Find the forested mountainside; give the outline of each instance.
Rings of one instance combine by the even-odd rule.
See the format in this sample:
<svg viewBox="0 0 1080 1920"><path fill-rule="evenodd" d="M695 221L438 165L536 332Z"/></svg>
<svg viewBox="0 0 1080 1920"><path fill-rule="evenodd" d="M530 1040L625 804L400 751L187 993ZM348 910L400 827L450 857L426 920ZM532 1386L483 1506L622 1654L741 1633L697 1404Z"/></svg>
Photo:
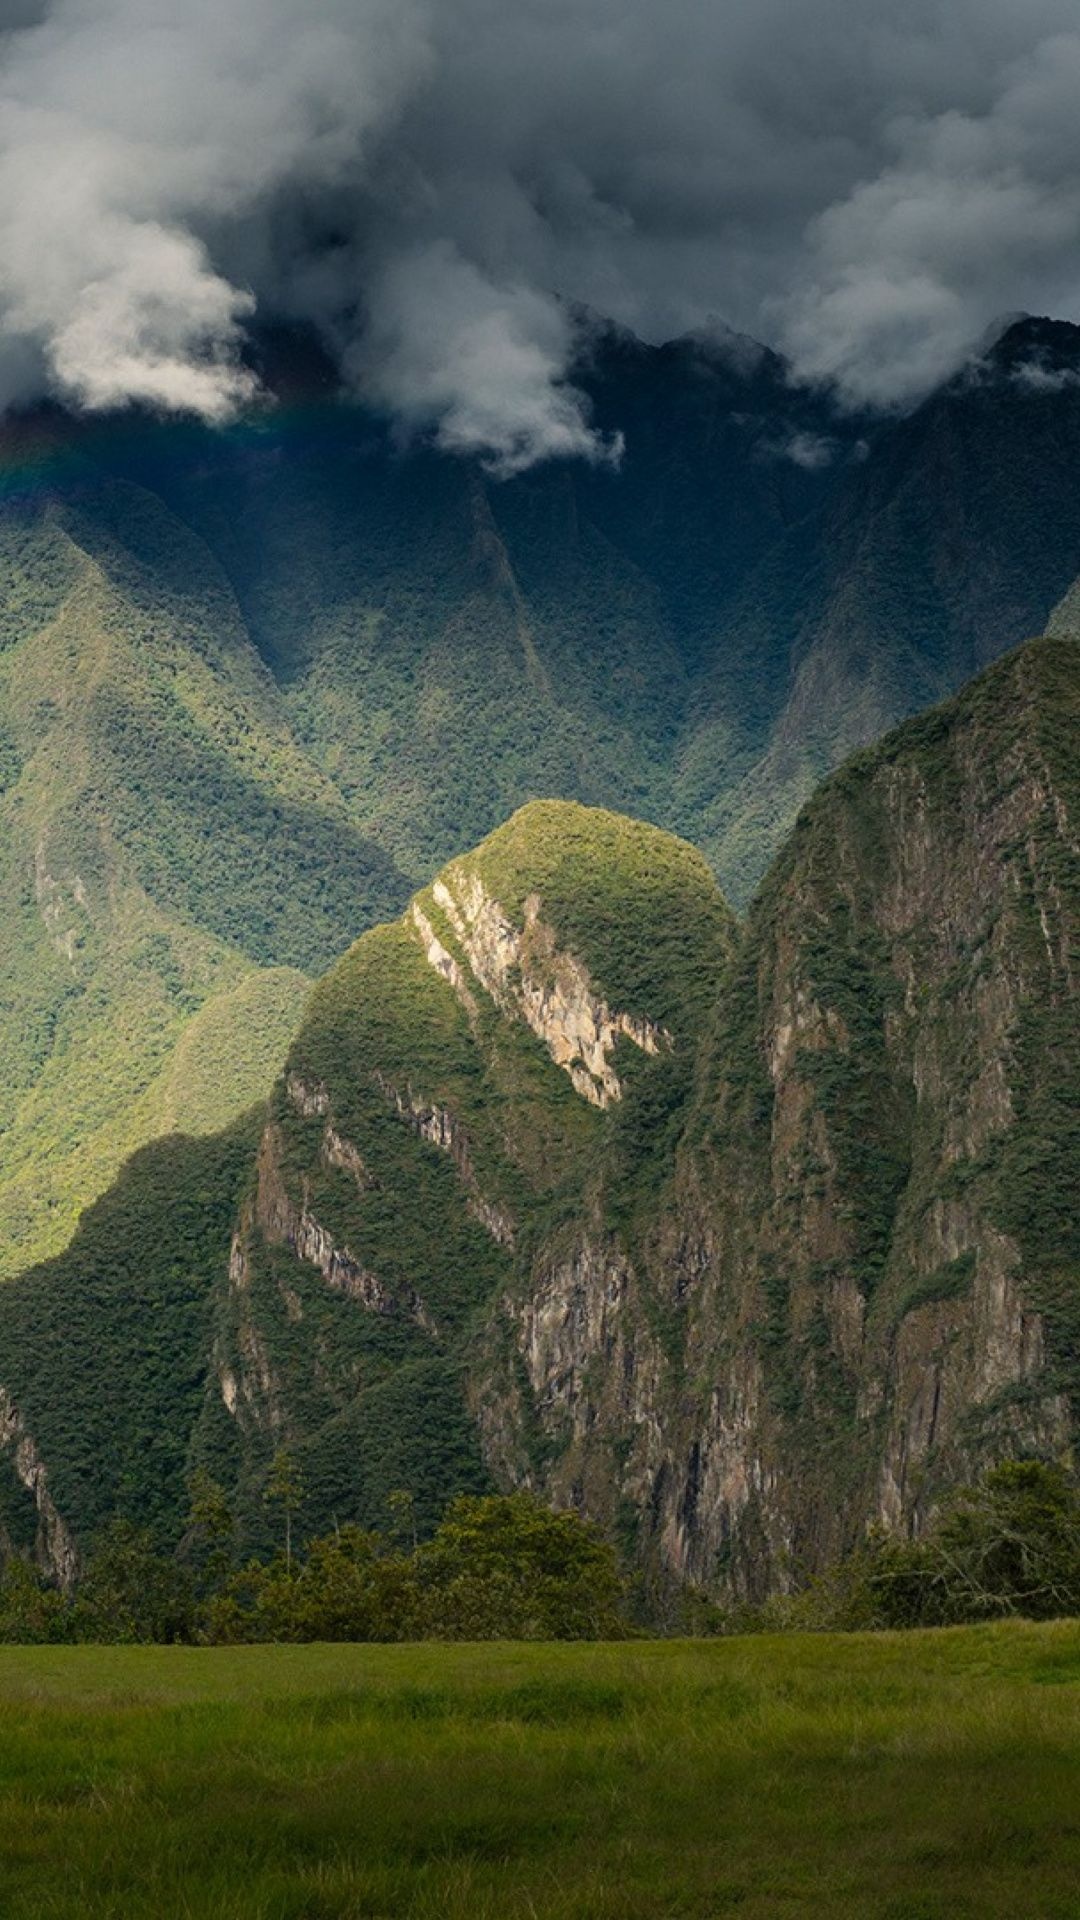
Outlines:
<svg viewBox="0 0 1080 1920"><path fill-rule="evenodd" d="M1080 647L1066 636L1031 643L840 769L804 811L739 926L698 851L654 828L576 804L537 802L446 868L397 921L364 934L314 992L271 1101L217 1138L148 1146L84 1220L68 1251L0 1289L5 1533L63 1571L111 1513L151 1522L166 1543L183 1531L187 1476L202 1464L230 1489L246 1547L266 1544L264 1490L274 1450L287 1445L304 1476L304 1528L349 1518L384 1524L390 1492L409 1487L424 1528L456 1489L524 1485L592 1512L655 1580L689 1577L718 1594L786 1585L830 1559L873 1521L918 1527L941 1490L1004 1452L1063 1453L1076 1431L1080 1284L1077 972L1080 965Z"/></svg>
<svg viewBox="0 0 1080 1920"><path fill-rule="evenodd" d="M0 1173L0 1275L67 1243L81 1207L102 1191L132 1148L158 1133L216 1129L270 1086L310 981L340 951L356 921L397 909L408 887L391 859L359 831L332 785L295 744L276 685L248 638L227 581L202 543L141 488L74 471L61 488L18 490L0 509Z"/></svg>
<svg viewBox="0 0 1080 1920"><path fill-rule="evenodd" d="M365 927L402 909L415 887L534 797L566 798L647 818L702 847L733 904L742 907L816 779L846 754L1044 624L1080 567L1078 329L1028 320L906 421L870 423L839 414L823 395L793 387L777 357L720 331L656 349L599 326L583 381L602 429L626 438L619 468L565 462L501 481L473 463L395 445L380 422L335 398L327 370L306 340L269 335L259 349L276 403L226 431L125 417L97 425L43 412L0 428L0 1047L0 1274L60 1248L131 1149L169 1128L219 1124L266 1088L305 987Z"/></svg>
<svg viewBox="0 0 1080 1920"><path fill-rule="evenodd" d="M794 387L777 356L719 332L655 348L601 329L582 374L599 427L626 440L620 466L553 463L505 481L470 463L395 447L370 417L320 398L319 371L302 341L268 342L267 376L283 396L277 412L228 434L145 428L95 439L95 459L155 491L209 545L231 582L252 642L273 671L297 737L415 885L533 797L571 798L648 818L704 847L732 903L745 904L802 802L829 768L910 713L948 694L1004 650L1038 633L1080 569L1080 509L1072 479L1080 447L1080 327L1027 319L908 418L872 422L838 413L823 394Z"/></svg>

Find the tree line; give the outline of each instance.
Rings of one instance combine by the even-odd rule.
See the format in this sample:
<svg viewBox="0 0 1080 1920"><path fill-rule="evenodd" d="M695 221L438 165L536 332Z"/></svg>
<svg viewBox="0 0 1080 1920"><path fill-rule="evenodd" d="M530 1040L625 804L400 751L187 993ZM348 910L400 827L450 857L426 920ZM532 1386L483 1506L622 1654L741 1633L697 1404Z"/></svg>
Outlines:
<svg viewBox="0 0 1080 1920"><path fill-rule="evenodd" d="M527 1494L455 1498L430 1540L417 1538L411 1496L405 1491L390 1496L392 1539L348 1522L295 1548L293 1523L302 1498L302 1481L293 1459L282 1451L274 1460L264 1497L280 1515L281 1547L270 1559L235 1564L233 1516L223 1489L203 1471L193 1477L188 1525L178 1554L161 1554L149 1533L122 1519L108 1526L68 1592L45 1580L26 1558L10 1557L0 1581L0 1640L20 1642L128 1642L222 1644L269 1641L399 1641L425 1639L613 1639L626 1633L625 1590L614 1552L593 1525L573 1510L554 1512Z"/></svg>
<svg viewBox="0 0 1080 1920"><path fill-rule="evenodd" d="M620 1571L614 1550L592 1523L573 1510L553 1511L529 1494L457 1497L430 1539L419 1539L410 1495L402 1490L389 1498L389 1538L349 1522L295 1547L294 1520L304 1492L296 1463L283 1451L275 1457L265 1488L266 1503L279 1515L281 1546L270 1558L235 1563L233 1515L223 1489L202 1471L192 1478L188 1525L178 1554L161 1554L150 1533L122 1520L108 1527L68 1592L47 1581L27 1558L11 1555L0 1575L0 1640L8 1642L129 1642L219 1644L262 1642L617 1638L651 1629L647 1609ZM1004 1463L950 1497L916 1540L873 1532L848 1558L798 1591L755 1606L722 1607L691 1591L665 1613L664 1631L705 1634L786 1630L869 1630L951 1625L1013 1617L1043 1619L1080 1614L1080 1489L1062 1468L1030 1460Z"/></svg>

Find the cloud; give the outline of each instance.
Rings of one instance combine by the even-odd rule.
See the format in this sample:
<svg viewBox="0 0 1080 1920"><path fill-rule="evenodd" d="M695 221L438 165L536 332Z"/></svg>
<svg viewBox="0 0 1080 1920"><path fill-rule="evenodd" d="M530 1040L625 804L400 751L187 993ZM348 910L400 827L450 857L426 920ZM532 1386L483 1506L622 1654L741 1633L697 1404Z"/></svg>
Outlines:
<svg viewBox="0 0 1080 1920"><path fill-rule="evenodd" d="M597 435L587 423L587 401L562 375L573 349L573 327L567 312L525 285L495 285L448 242L436 241L407 254L392 255L374 281L366 325L344 355L345 368L360 389L381 402L405 424L431 429L438 444L450 452L481 454L495 473L506 478L545 457L579 456L594 461L619 461L622 442Z"/></svg>
<svg viewBox="0 0 1080 1920"><path fill-rule="evenodd" d="M837 456L838 443L831 437L805 431L798 431L791 434L779 450L787 460L807 471L819 471L831 465Z"/></svg>
<svg viewBox="0 0 1080 1920"><path fill-rule="evenodd" d="M715 0L369 0L0 0L0 405L46 389L91 410L131 401L220 420L252 395L241 346L254 315L310 320L336 351L345 378L412 430L509 473L552 454L611 459L572 380L582 309L592 308L655 339L690 330L731 343L722 326L780 345L803 378L830 381L854 404L909 405L960 364L995 313L1019 309L1080 315L1080 21L1068 0L832 0Z"/></svg>
<svg viewBox="0 0 1080 1920"><path fill-rule="evenodd" d="M13 362L24 366L28 347L38 354L43 378L65 398L90 409L130 400L218 420L249 396L252 381L239 363L243 324L256 309L259 290L232 276L231 230L268 219L277 193L326 194L352 178L366 148L422 73L428 56L422 18L405 0L315 0L309 9L288 0L186 0L182 10L158 0L56 0L38 24L7 32L0 73L0 325Z"/></svg>
<svg viewBox="0 0 1080 1920"><path fill-rule="evenodd" d="M855 400L887 404L915 399L955 368L988 318L1004 307L1021 305L1077 313L1080 286L1075 254L1080 230L1080 125L1075 109L1080 83L1080 31L1054 34L1002 69L980 111L951 107L935 115L910 113L893 121L889 137L895 156L880 172L818 215L809 228L810 276L778 301L783 341L805 375L836 378Z"/></svg>
<svg viewBox="0 0 1080 1920"><path fill-rule="evenodd" d="M1019 364L1012 369L1011 377L1015 383L1034 392L1045 394L1054 394L1080 386L1080 370L1070 366L1054 366L1036 357Z"/></svg>

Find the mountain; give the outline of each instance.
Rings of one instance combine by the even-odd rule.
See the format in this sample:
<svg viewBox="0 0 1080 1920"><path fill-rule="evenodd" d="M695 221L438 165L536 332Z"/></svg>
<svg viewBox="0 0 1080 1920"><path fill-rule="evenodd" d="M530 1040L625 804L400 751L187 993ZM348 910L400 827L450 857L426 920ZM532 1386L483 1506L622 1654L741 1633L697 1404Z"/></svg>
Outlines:
<svg viewBox="0 0 1080 1920"><path fill-rule="evenodd" d="M0 1107L0 1276L58 1249L133 1148L173 1127L218 1126L269 1088L308 984L364 927L401 909L421 879L534 794L570 795L663 816L672 744L688 681L680 630L628 547L666 551L679 524L701 546L716 496L736 501L698 597L709 602L736 580L817 484L794 467L784 487L750 456L762 425L729 416L749 394L762 417L789 404L778 362L740 373L727 346L651 350L616 335L597 340L596 379L643 449L628 488L596 481L596 523L582 515L574 472L554 470L507 488L467 463L397 450L380 423L335 399L309 341L273 335L262 346L276 405L222 434L129 416L98 425L46 410L0 427ZM657 472L671 501L665 524L648 530ZM744 499L728 483L740 469L755 480ZM623 549L603 529L623 512ZM661 431L670 409L679 415L674 440Z"/></svg>
<svg viewBox="0 0 1080 1920"><path fill-rule="evenodd" d="M532 803L415 897L403 918L364 934L314 991L271 1101L215 1140L169 1140L145 1148L83 1221L69 1250L0 1290L5 1531L63 1568L110 1512L152 1521L166 1541L181 1531L186 1473L201 1463L231 1488L246 1546L266 1544L264 1485L274 1449L288 1443L304 1473L306 1527L350 1516L385 1524L388 1493L409 1486L425 1528L454 1489L525 1484L596 1514L654 1582L689 1577L712 1591L761 1593L825 1564L873 1520L917 1528L941 1490L1003 1452L1067 1450L1077 1419L1078 963L1080 959L1080 647L1062 636L1030 643L836 772L803 812L740 925L697 850L655 828L572 803Z"/></svg>
<svg viewBox="0 0 1080 1920"><path fill-rule="evenodd" d="M1050 614L1080 571L1080 497L1072 480L1080 437L1080 329L1065 323L1026 318L1007 328L986 356L972 363L910 415L875 431L861 460L845 464L821 505L758 564L729 606L680 748L676 817L709 854L731 899L745 904L805 799L828 769L914 711L944 697L1014 644L1046 630Z"/></svg>
<svg viewBox="0 0 1080 1920"><path fill-rule="evenodd" d="M709 1249L700 1279L669 1228L652 1259L692 1296L686 1340L704 1375L670 1459L665 1498L668 1554L709 1584L721 1569L745 1589L769 1569L820 1565L848 1546L867 1521L918 1528L939 1493L1002 1453L1067 1453L1078 1411L1077 1318L1080 1248L1074 1199L1080 1164L1077 960L1080 937L1080 650L1069 640L1039 640L1006 657L952 701L907 724L834 774L803 813L747 915L739 964L719 1002L702 1096L688 1135L677 1229L682 1245Z"/></svg>
<svg viewBox="0 0 1080 1920"><path fill-rule="evenodd" d="M415 1485L421 1518L432 1521L452 1491L488 1480L464 1372L493 1300L513 1282L516 1240L547 1218L576 1217L604 1167L632 1209L646 1155L655 1186L660 1139L673 1131L717 973L733 941L733 923L700 854L654 829L574 805L537 803L420 894L403 920L366 933L315 992L265 1120L243 1120L220 1142L170 1140L145 1148L83 1222L66 1254L0 1289L1 1382L15 1456L47 1463L33 1488L58 1525L83 1536L114 1509L176 1529L185 1467L197 1456L234 1487L253 1541L267 1528L261 1497L268 1459L284 1434L303 1433L313 1510L385 1517L385 1494L404 1481ZM482 920L510 1001L449 959L448 900L502 899L523 925L520 949L510 957L511 922ZM28 1521L25 1496L7 1517L10 1538ZM578 1045L563 1056L565 1025L578 1031Z"/></svg>
<svg viewBox="0 0 1080 1920"><path fill-rule="evenodd" d="M778 357L721 329L656 348L596 322L580 376L601 429L626 438L621 467L556 464L501 482L475 463L399 446L382 421L342 401L310 340L278 332L257 345L272 404L222 432L128 415L95 424L44 410L0 429L0 1052L0 1275L60 1249L131 1150L170 1128L219 1125L267 1090L307 986L361 930L400 910L424 879L534 798L568 799L645 818L701 846L734 906L743 907L815 782L847 753L1044 624L1080 568L1080 512L1073 477L1080 450L1080 329L1025 320L909 419L874 423L841 415L825 395L794 387Z"/></svg>

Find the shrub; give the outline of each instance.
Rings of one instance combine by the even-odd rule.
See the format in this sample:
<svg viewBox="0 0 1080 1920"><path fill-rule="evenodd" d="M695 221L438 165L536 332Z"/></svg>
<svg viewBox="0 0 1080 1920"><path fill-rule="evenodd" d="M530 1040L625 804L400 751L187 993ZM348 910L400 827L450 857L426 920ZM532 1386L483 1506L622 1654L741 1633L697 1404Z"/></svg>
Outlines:
<svg viewBox="0 0 1080 1920"><path fill-rule="evenodd" d="M205 1637L216 1642L257 1641L394 1641L413 1637L416 1622L415 1581L410 1561L400 1556L382 1554L378 1537L352 1524L310 1543L304 1564L292 1566L282 1554L267 1565L254 1561L231 1578L222 1594L211 1601L205 1624Z"/></svg>
<svg viewBox="0 0 1080 1920"><path fill-rule="evenodd" d="M421 1630L435 1638L587 1639L616 1637L626 1630L619 1608L623 1590L614 1553L592 1524L573 1511L552 1512L526 1493L482 1498L463 1496L452 1502L434 1538L416 1554Z"/></svg>

